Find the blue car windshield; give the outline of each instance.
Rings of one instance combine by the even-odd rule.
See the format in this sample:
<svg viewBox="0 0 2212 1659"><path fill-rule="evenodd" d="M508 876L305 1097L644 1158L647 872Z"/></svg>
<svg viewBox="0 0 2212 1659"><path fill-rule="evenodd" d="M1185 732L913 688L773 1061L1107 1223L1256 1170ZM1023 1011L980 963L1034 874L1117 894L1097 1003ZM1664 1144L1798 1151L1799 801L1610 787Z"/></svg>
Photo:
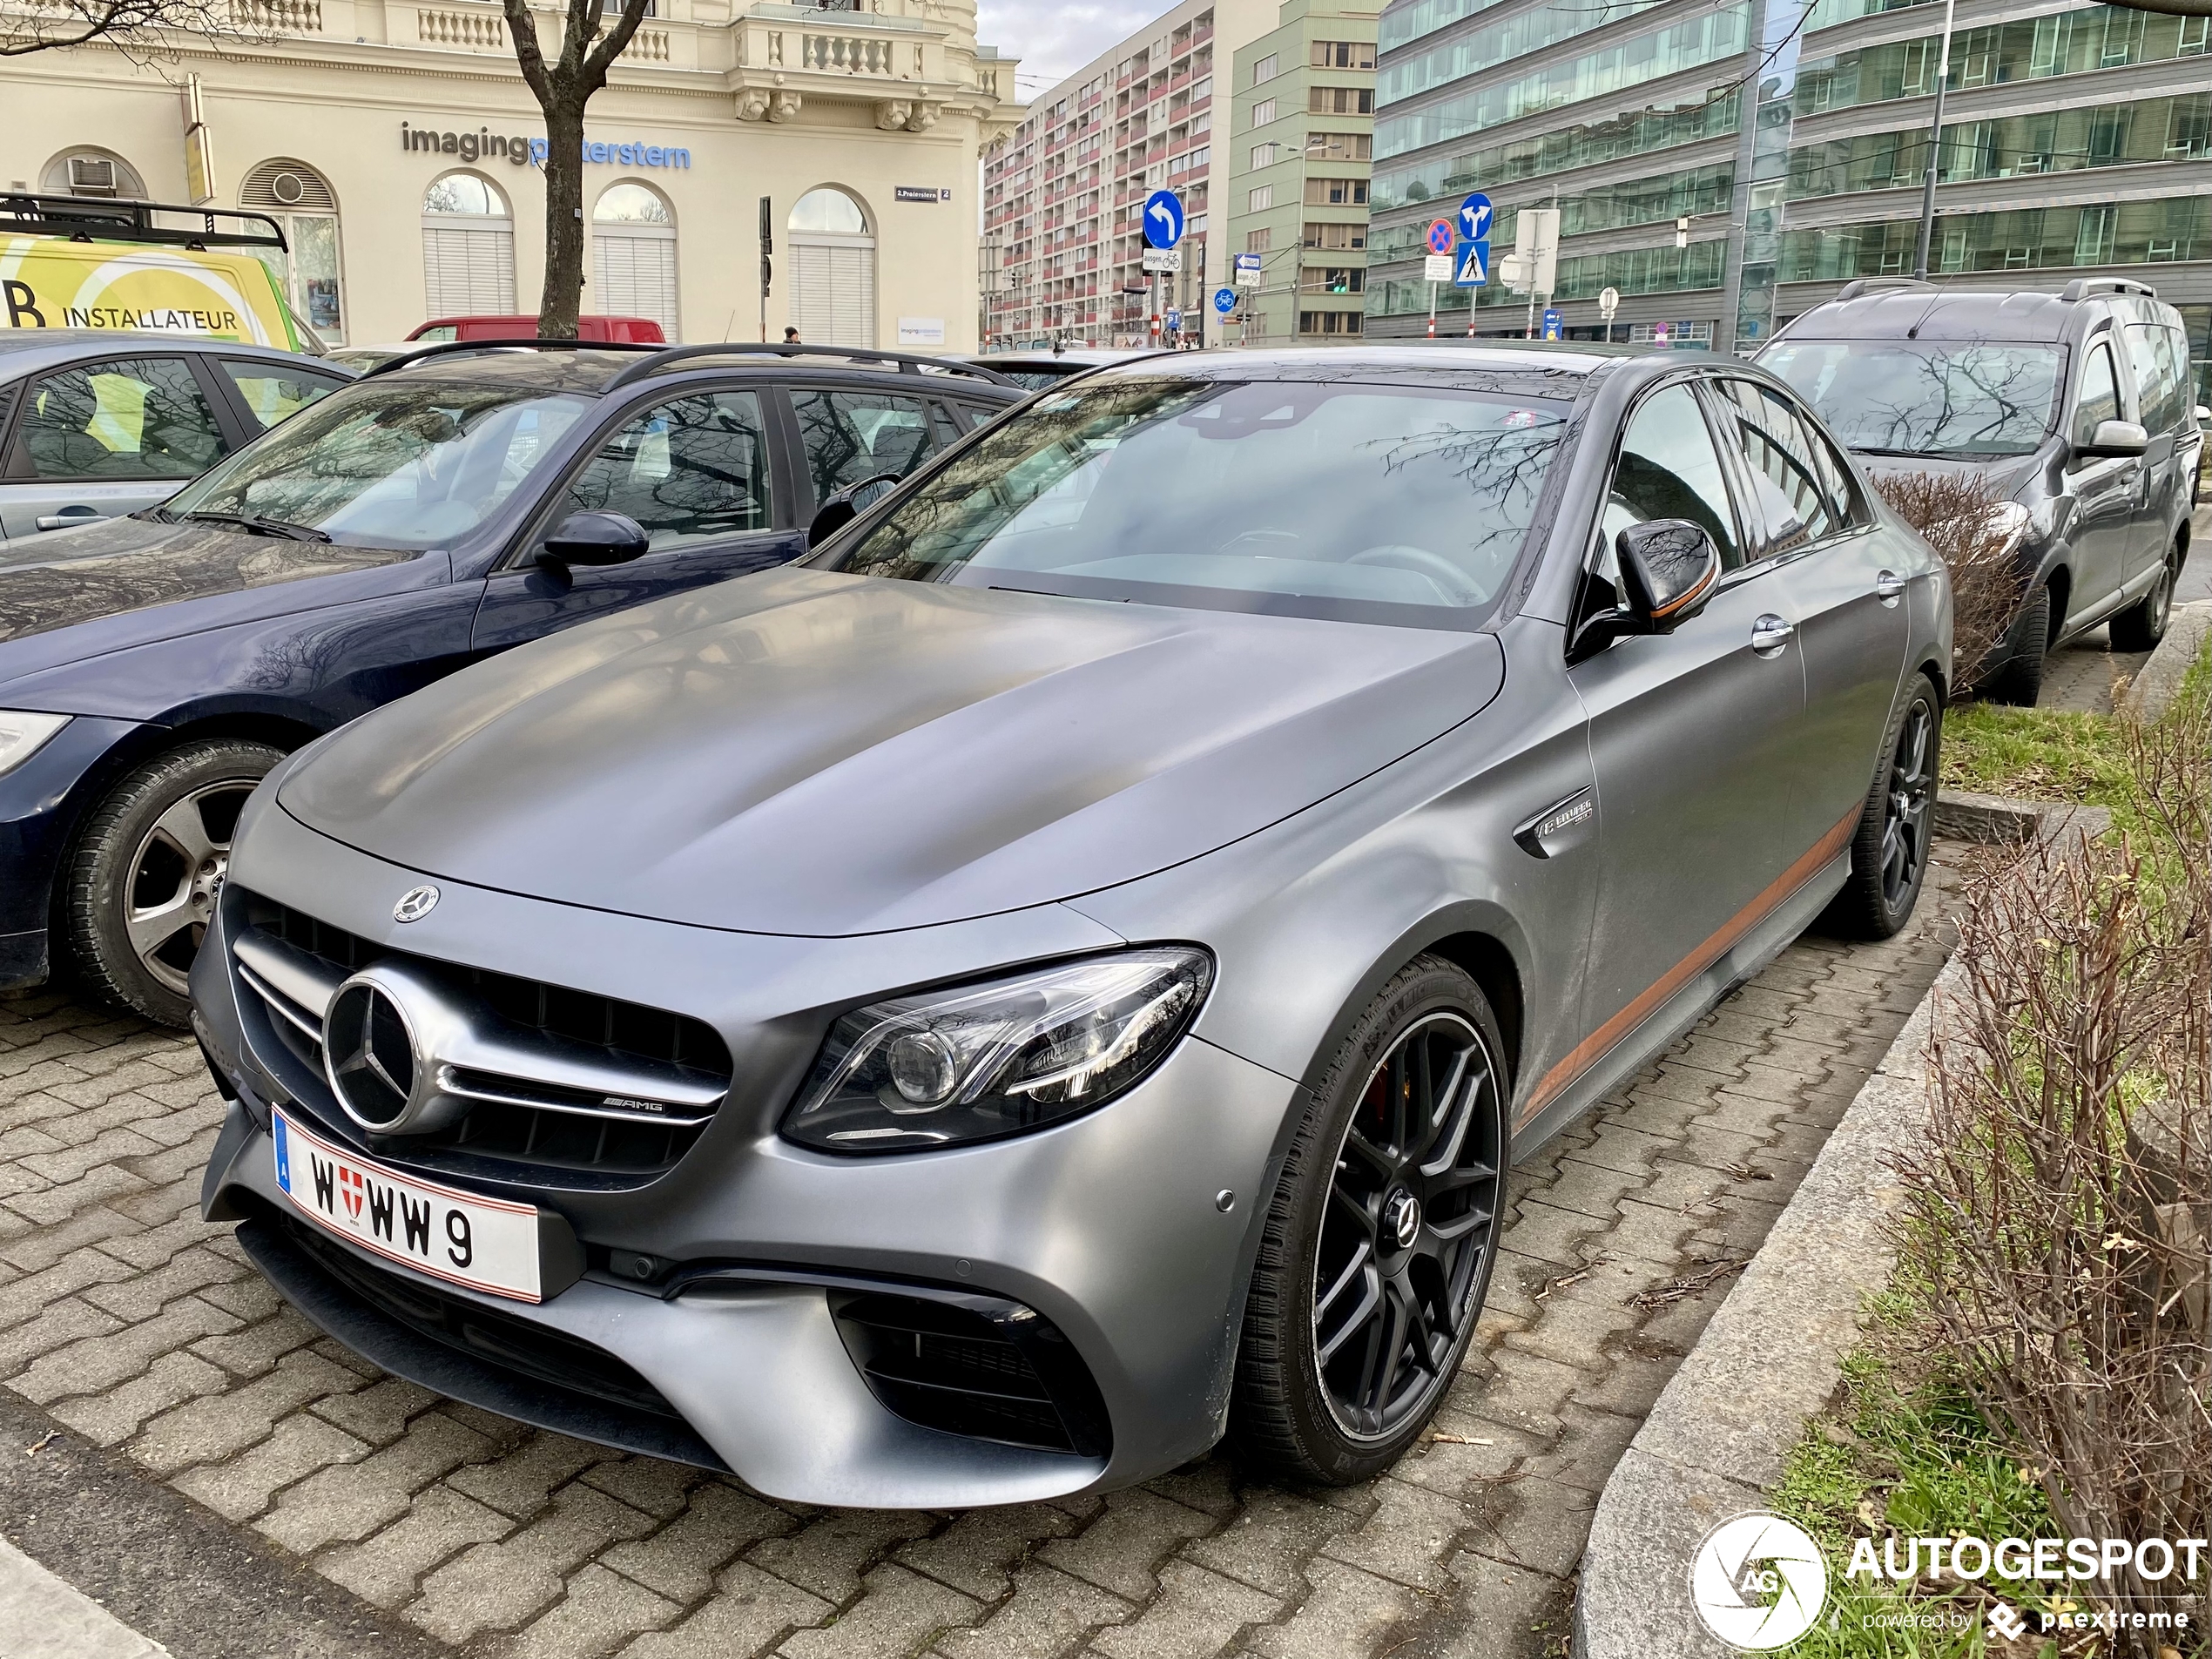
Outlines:
<svg viewBox="0 0 2212 1659"><path fill-rule="evenodd" d="M1548 471L1565 441L1568 404L1484 393L1357 383L1221 382L1149 378L1105 381L1040 397L921 483L853 547L825 563L857 574L1148 603L1460 626L1486 611L1505 584L1533 525Z"/></svg>
<svg viewBox="0 0 2212 1659"><path fill-rule="evenodd" d="M426 381L374 381L339 391L281 424L165 502L167 516L266 519L321 532L337 543L412 550L448 545L488 520L544 464L562 437L592 406L588 397L516 388Z"/></svg>

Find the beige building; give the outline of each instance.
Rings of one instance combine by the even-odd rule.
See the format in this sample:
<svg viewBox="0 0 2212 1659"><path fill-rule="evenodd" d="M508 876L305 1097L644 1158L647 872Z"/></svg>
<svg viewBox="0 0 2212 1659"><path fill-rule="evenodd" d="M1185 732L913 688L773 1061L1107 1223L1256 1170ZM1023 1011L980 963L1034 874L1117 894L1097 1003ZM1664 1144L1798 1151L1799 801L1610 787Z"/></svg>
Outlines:
<svg viewBox="0 0 2212 1659"><path fill-rule="evenodd" d="M860 10L715 0L658 0L585 122L586 313L651 316L682 341L776 339L789 324L811 342L954 350L975 345L979 152L1015 122L1014 61L976 42L974 0L859 0ZM535 313L543 283L545 126L516 64L499 6L475 0L235 0L262 21L255 38L214 46L188 42L144 64L108 48L80 48L0 61L0 181L10 188L255 208L280 217L293 244L285 278L295 308L331 341L387 342L441 315ZM759 200L769 197L776 254L765 321L759 276ZM541 19L549 54L557 49L558 11Z"/></svg>

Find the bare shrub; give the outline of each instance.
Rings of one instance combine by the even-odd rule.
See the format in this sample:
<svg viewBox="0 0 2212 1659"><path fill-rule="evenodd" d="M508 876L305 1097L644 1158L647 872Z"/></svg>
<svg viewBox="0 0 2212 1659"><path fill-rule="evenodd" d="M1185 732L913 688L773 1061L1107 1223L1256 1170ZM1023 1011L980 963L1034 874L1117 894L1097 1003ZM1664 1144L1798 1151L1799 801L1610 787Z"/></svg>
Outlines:
<svg viewBox="0 0 2212 1659"><path fill-rule="evenodd" d="M1952 685L1968 691L2002 664L1993 659L2027 596L2027 574L2018 568L2013 556L2013 535L2002 527L1996 511L2006 499L1978 475L1962 473L1898 471L1877 475L1872 481L1894 509L1927 542L1949 567L1953 597Z"/></svg>
<svg viewBox="0 0 2212 1659"><path fill-rule="evenodd" d="M1950 1351L1992 1424L2040 1479L2062 1532L2094 1538L2204 1538L2212 1518L2212 1331L2207 1331L2208 1222L2212 1220L2212 801L2211 723L2198 702L2158 728L2132 727L2128 738L2145 826L2135 837L2034 851L1983 886L1970 907L1960 945L1972 995L1939 1011L1931 1135L1898 1168L1909 1197L1900 1248L1925 1299L1931 1345ZM2186 1612L2193 1630L2212 1617L2207 1579L2147 1578L2131 1564L2107 1579L2052 1587L2123 1615ZM2173 1634L2121 1629L2106 1653L2152 1656Z"/></svg>

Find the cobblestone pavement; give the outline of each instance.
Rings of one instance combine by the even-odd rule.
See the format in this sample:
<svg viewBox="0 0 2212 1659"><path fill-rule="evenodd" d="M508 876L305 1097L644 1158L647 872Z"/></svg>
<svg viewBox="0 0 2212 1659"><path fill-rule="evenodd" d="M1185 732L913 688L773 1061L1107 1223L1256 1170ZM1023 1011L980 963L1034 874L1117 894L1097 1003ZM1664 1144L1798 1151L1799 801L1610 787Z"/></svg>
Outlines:
<svg viewBox="0 0 2212 1659"><path fill-rule="evenodd" d="M1945 848L1912 929L1877 947L1804 938L1642 1076L1515 1173L1514 1209L1480 1339L1429 1442L1386 1477L1358 1489L1301 1494L1249 1483L1220 1455L1112 1496L957 1514L831 1511L759 1501L725 1479L529 1430L381 1374L319 1334L262 1284L226 1232L197 1220L198 1179L222 1114L191 1041L106 1015L52 992L0 996L0 1380L57 1420L434 1638L489 1656L825 1659L927 1654L941 1659L1031 1659L1080 1652L1120 1659L1556 1654L1595 1495L1639 1422L1939 966L1960 867Z"/></svg>

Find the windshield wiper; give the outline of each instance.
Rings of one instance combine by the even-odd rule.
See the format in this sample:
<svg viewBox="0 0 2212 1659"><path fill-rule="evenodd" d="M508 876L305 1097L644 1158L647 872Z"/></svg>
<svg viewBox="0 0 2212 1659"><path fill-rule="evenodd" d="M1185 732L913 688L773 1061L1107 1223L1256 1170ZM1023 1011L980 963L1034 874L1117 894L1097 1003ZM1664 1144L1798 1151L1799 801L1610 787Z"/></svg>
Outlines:
<svg viewBox="0 0 2212 1659"><path fill-rule="evenodd" d="M201 511L185 514L185 520L233 525L254 533L306 542L329 543L334 539L327 533L318 529L260 516Z"/></svg>

